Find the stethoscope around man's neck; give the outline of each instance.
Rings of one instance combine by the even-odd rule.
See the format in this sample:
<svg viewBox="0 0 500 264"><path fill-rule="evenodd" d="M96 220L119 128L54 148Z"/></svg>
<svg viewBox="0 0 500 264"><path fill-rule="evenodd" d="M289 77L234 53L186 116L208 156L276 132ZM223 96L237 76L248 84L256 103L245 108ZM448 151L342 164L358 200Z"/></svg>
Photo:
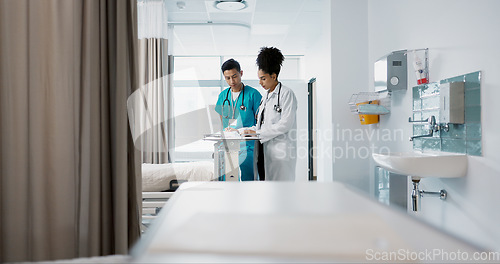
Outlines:
<svg viewBox="0 0 500 264"><path fill-rule="evenodd" d="M242 87L240 95L242 94L241 106L239 108L244 111L246 110L246 107L244 105L244 97L245 95L244 90L245 86L242 82ZM231 88L229 88L226 94L226 97L224 101L223 102L222 106L224 109L224 105L226 102L227 100L228 106L231 106L231 103L228 98L231 91ZM235 101L233 107L233 118L234 120L235 111L235 107L239 98L239 94Z"/></svg>

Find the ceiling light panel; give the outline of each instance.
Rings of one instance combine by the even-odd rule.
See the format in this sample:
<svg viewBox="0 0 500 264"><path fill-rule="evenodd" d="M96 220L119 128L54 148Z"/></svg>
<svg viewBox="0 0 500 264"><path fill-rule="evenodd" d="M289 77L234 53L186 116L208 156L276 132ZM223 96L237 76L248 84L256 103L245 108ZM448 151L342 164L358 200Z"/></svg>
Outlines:
<svg viewBox="0 0 500 264"><path fill-rule="evenodd" d="M215 3L215 7L220 10L225 11L238 11L246 8L247 7L246 3L242 0L243 1L225 1L221 0L223 1L216 1Z"/></svg>
<svg viewBox="0 0 500 264"><path fill-rule="evenodd" d="M245 8L240 10L227 10L229 11L218 9L215 5L218 1L210 0L212 1L205 1L205 5L208 12L211 13L229 13L233 12L238 13L245 13L245 12L249 13L253 12L253 11L255 7L255 0L248 0L244 1L245 3Z"/></svg>

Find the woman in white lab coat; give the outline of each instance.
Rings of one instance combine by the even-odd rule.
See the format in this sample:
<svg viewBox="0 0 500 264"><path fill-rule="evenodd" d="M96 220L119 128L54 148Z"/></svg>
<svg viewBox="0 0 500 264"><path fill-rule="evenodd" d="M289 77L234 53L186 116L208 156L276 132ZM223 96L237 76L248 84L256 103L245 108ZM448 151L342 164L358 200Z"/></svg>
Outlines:
<svg viewBox="0 0 500 264"><path fill-rule="evenodd" d="M251 134L256 133L260 135L260 142L256 143L254 163L256 167L253 172L258 172L260 180L281 181L295 181L296 155L296 119L297 101L294 92L289 88L283 85L278 81L278 77L284 57L279 49L272 47L262 47L258 56L257 60L259 83L267 92L262 98L257 117L257 123L254 127L238 129L241 134Z"/></svg>

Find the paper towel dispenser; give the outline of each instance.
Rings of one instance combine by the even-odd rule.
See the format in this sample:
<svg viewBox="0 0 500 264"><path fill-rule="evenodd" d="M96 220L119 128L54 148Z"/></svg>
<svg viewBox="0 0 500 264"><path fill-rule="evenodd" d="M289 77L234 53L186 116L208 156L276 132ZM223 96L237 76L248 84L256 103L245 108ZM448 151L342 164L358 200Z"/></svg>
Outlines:
<svg viewBox="0 0 500 264"><path fill-rule="evenodd" d="M401 50L399 51L395 51L381 58L375 62L374 67L375 91L384 91L386 90L390 92L398 90L407 90L407 50Z"/></svg>
<svg viewBox="0 0 500 264"><path fill-rule="evenodd" d="M440 123L444 123L446 124L450 123L455 124L464 124L465 118L465 95L464 82L451 82L449 83L442 83L439 85L440 101L440 110L439 108Z"/></svg>

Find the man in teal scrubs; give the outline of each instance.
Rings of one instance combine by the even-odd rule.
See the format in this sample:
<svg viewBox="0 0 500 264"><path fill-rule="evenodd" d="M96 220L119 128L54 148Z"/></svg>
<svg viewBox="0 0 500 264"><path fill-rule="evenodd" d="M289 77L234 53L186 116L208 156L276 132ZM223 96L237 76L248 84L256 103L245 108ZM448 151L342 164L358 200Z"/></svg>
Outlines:
<svg viewBox="0 0 500 264"><path fill-rule="evenodd" d="M223 130L229 127L237 129L244 127L250 127L256 124L256 117L262 96L256 89L242 83L241 78L243 74L239 63L233 59L228 59L221 67L225 80L230 87L222 91L219 95L215 110L221 115ZM253 159L254 141L243 141L240 145L239 161L242 181L249 181L254 180L253 163Z"/></svg>

